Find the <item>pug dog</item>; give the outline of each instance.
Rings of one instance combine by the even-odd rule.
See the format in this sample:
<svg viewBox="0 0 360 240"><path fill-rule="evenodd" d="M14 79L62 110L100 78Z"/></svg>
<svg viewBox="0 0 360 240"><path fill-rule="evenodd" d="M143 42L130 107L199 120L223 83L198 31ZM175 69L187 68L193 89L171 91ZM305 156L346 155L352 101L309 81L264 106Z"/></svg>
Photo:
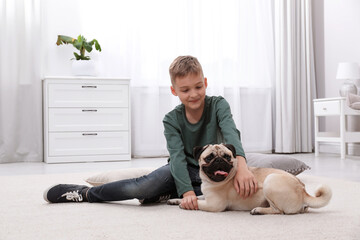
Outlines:
<svg viewBox="0 0 360 240"><path fill-rule="evenodd" d="M332 194L331 189L325 185L320 185L315 192L315 197L308 194L305 190L305 185L295 176L282 170L270 168L261 168L249 167L249 169L254 175L258 182L258 191L251 196L245 199L239 196L235 189L233 181L237 170L237 165L236 152L234 146L227 144L218 144L216 145L207 145L203 147L195 147L193 152L195 159L199 160L200 172L200 177L202 181L201 189L203 194L203 199L198 199L198 208L203 211L218 212L230 210L250 211L251 215L274 214L294 214L307 212L308 208L318 208L326 206L330 201ZM178 205L181 203L181 199L170 199L167 204Z"/></svg>

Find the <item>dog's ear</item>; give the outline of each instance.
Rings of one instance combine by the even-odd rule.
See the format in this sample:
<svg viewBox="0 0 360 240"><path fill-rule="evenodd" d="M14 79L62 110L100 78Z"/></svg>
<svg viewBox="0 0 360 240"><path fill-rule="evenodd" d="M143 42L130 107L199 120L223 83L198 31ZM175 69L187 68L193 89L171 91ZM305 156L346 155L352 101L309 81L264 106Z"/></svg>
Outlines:
<svg viewBox="0 0 360 240"><path fill-rule="evenodd" d="M232 153L234 158L236 157L236 151L235 147L231 144L225 144L224 146L228 148L230 150L231 150Z"/></svg>
<svg viewBox="0 0 360 240"><path fill-rule="evenodd" d="M194 159L198 161L200 157L200 156L204 150L209 146L207 145L203 147L197 146L193 148L193 155Z"/></svg>

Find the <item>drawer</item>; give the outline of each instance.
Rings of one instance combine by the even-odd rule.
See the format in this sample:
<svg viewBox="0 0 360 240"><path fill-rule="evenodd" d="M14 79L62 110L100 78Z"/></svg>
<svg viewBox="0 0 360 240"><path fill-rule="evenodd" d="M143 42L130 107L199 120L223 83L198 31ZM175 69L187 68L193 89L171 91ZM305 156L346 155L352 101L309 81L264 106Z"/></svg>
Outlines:
<svg viewBox="0 0 360 240"><path fill-rule="evenodd" d="M71 156L102 155L125 154L129 154L129 132L82 132L72 133L66 132L68 133L49 133L49 143L48 150L49 156Z"/></svg>
<svg viewBox="0 0 360 240"><path fill-rule="evenodd" d="M340 101L329 101L323 102L319 101L321 102L314 102L314 110L315 116L335 115L339 115L340 114L340 110L341 104L340 106Z"/></svg>
<svg viewBox="0 0 360 240"><path fill-rule="evenodd" d="M48 106L51 107L128 107L129 105L128 101L129 95L128 85L114 84L92 84L70 83L63 84L59 83L49 83L48 86Z"/></svg>
<svg viewBox="0 0 360 240"><path fill-rule="evenodd" d="M64 131L118 131L129 130L129 108L49 108L49 132Z"/></svg>

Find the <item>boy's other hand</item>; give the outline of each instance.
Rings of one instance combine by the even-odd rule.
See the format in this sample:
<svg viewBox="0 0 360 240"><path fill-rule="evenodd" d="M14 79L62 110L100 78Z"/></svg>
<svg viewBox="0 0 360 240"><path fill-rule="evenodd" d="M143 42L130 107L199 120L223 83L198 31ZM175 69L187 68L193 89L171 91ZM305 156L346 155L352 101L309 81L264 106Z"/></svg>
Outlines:
<svg viewBox="0 0 360 240"><path fill-rule="evenodd" d="M181 208L188 210L198 210L197 196L196 195L194 191L188 191L183 194L183 197L181 201Z"/></svg>
<svg viewBox="0 0 360 240"><path fill-rule="evenodd" d="M241 197L245 199L252 196L253 194L257 192L258 184L258 183L252 172L247 167L245 159L243 157L237 156L238 160L238 169L236 175L234 179L234 185L237 192L240 196Z"/></svg>

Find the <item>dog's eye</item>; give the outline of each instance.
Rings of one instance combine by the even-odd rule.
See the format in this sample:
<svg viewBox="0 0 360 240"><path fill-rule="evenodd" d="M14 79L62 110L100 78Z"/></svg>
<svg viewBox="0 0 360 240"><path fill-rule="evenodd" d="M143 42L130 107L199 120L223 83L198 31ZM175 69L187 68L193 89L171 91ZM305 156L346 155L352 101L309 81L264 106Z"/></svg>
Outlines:
<svg viewBox="0 0 360 240"><path fill-rule="evenodd" d="M231 156L227 154L226 153L223 157L228 161L231 161Z"/></svg>
<svg viewBox="0 0 360 240"><path fill-rule="evenodd" d="M214 156L211 152L211 154L204 158L205 162L209 163L214 157Z"/></svg>

